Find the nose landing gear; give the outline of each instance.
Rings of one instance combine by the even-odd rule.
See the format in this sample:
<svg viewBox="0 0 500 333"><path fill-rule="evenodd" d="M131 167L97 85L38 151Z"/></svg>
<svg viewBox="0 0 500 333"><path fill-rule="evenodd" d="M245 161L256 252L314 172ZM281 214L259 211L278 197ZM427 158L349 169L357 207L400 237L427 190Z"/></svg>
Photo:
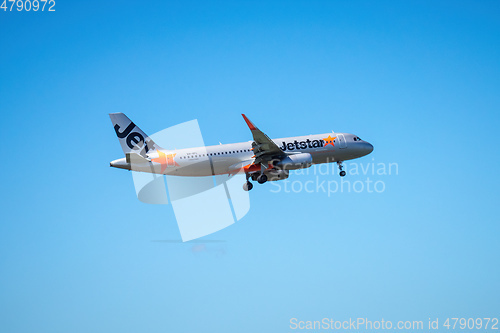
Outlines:
<svg viewBox="0 0 500 333"><path fill-rule="evenodd" d="M343 169L343 167L342 162L344 161L338 161L337 164L340 171L339 175L342 177L343 177L347 174L346 173Z"/></svg>

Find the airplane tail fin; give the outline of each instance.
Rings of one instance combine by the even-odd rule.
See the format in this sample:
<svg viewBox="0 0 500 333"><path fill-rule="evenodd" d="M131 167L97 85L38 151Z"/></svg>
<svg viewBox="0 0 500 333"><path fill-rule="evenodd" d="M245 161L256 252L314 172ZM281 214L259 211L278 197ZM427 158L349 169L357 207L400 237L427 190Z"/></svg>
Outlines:
<svg viewBox="0 0 500 333"><path fill-rule="evenodd" d="M140 155L145 158L147 153L151 153L161 148L123 113L110 113L109 115L114 127L115 132L120 142L122 149L125 154L134 153Z"/></svg>

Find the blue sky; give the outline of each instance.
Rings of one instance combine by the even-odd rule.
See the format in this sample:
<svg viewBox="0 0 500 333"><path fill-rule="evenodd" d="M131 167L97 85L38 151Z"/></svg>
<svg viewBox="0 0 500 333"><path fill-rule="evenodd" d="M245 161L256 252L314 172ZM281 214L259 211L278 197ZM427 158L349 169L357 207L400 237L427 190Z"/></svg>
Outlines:
<svg viewBox="0 0 500 333"><path fill-rule="evenodd" d="M499 229L498 206L499 193L497 133L500 122L500 5L495 1L403 2L390 1L199 2L61 2L56 3L56 12L0 12L0 129L7 147L0 164L2 179L0 238L0 325L3 332L182 332L205 331L232 332L286 332L291 317L307 320L366 317L375 320L426 320L430 317L495 317L500 311ZM239 222L197 243L171 243L181 238L170 206L150 206L137 201L129 172L108 168L109 161L123 156L108 117L109 112L124 112L148 134L191 119L198 119L206 144L248 141L252 137L239 113L244 113L272 138L334 131L354 133L375 145L375 151L358 163L398 163L398 175L369 176L386 184L384 193L271 193L272 186L255 186L251 193L251 211ZM314 179L312 175L292 175L294 181ZM364 180L364 175L348 175L346 180ZM337 174L321 176L326 180L339 180Z"/></svg>

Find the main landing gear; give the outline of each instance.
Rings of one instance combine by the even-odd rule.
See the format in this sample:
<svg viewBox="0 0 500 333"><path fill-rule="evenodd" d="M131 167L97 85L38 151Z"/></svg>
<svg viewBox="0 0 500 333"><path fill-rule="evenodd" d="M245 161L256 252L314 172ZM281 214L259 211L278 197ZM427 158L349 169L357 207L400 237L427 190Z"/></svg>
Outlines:
<svg viewBox="0 0 500 333"><path fill-rule="evenodd" d="M243 185L243 189L246 191L250 191L253 188L253 184L249 181L248 181Z"/></svg>
<svg viewBox="0 0 500 333"><path fill-rule="evenodd" d="M253 184L249 181L250 176L253 179L251 180L255 180L260 184L265 184L263 183L267 182L268 178L265 174L260 174L259 176L247 174L246 176L247 180L245 184L243 184L243 188L245 191L249 191L253 188Z"/></svg>
<svg viewBox="0 0 500 333"><path fill-rule="evenodd" d="M260 184L264 184L268 179L268 178L265 174L261 174L257 179L258 183Z"/></svg>
<svg viewBox="0 0 500 333"><path fill-rule="evenodd" d="M338 161L337 164L340 171L339 175L342 177L343 177L347 174L346 173L343 169L343 167L342 162L344 161Z"/></svg>
<svg viewBox="0 0 500 333"><path fill-rule="evenodd" d="M251 176L251 175L247 173L246 176L246 182L247 183L243 184L243 187L244 191L249 191L253 188L253 184L249 181L249 179Z"/></svg>

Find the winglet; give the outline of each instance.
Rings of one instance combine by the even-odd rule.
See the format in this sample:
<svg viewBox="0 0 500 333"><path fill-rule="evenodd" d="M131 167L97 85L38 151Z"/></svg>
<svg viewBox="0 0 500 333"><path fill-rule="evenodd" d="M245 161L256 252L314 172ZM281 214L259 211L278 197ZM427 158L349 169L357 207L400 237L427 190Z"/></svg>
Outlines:
<svg viewBox="0 0 500 333"><path fill-rule="evenodd" d="M257 130L257 129L253 123L244 115L246 114L242 114L242 115L244 119L251 131Z"/></svg>

